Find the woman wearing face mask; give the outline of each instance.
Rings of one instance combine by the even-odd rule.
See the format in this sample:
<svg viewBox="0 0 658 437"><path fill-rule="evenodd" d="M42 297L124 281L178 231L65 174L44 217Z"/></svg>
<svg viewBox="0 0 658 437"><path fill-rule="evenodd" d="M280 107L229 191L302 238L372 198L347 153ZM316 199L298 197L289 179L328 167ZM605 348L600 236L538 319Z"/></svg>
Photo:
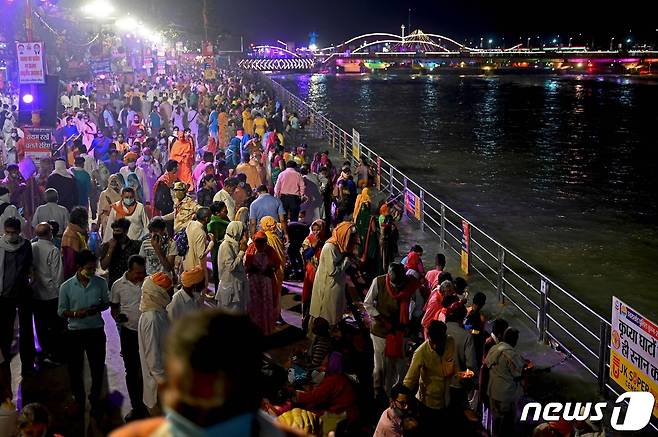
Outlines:
<svg viewBox="0 0 658 437"><path fill-rule="evenodd" d="M139 180L135 173L130 173L126 181L126 186L132 188L135 192L135 198L136 202L143 203L143 190Z"/></svg>
<svg viewBox="0 0 658 437"><path fill-rule="evenodd" d="M267 236L264 231L259 231L254 234L253 239L246 252L245 265L249 286L250 297L247 310L252 320L262 331L264 335L271 335L277 320L273 311L274 303L275 272L279 269L283 261L272 247L267 244Z"/></svg>
<svg viewBox="0 0 658 437"><path fill-rule="evenodd" d="M113 204L121 200L121 190L124 185L123 177L119 174L114 174L109 177L107 188L101 192L99 199L98 210L101 236L105 229L110 213Z"/></svg>
<svg viewBox="0 0 658 437"><path fill-rule="evenodd" d="M150 187L147 183L147 180L145 172L143 168L137 166L138 154L131 151L124 156L124 162L126 165L120 169L120 173L127 182L128 176L132 173L136 174L137 177L142 190L142 199L145 199L145 204L150 206Z"/></svg>
<svg viewBox="0 0 658 437"><path fill-rule="evenodd" d="M131 223L127 235L130 240L141 240L148 232L148 226L149 220L144 205L136 200L136 193L134 189L130 187L124 187L121 192L121 200L112 204L110 212L105 229L103 237L103 243L112 240L113 234L111 226L114 221L120 218L125 218Z"/></svg>

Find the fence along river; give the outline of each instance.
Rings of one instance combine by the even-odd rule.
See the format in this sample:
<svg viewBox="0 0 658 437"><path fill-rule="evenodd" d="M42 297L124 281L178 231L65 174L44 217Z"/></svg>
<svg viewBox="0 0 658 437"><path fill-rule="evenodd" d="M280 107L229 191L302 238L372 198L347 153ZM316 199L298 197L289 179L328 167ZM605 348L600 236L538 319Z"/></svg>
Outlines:
<svg viewBox="0 0 658 437"><path fill-rule="evenodd" d="M471 223L462 215L366 145L359 143L359 152L373 163L379 162L381 166L381 190L391 195L402 197L405 192L412 192L419 200L419 220L409 214L411 220L415 220L423 231L435 235L446 252L460 253L462 244L462 222L467 222L470 228L471 270L485 280L497 294L500 300L514 306L520 314L536 327L538 341L553 341L569 352L571 356L598 385L601 391L610 391L616 394L620 393L619 388L608 383L608 366L610 325L607 315L602 315L580 300L576 296L484 231L475 223ZM350 158L354 162L352 134L344 130L313 107L267 76L263 76L283 104L310 121L308 127L316 136L324 138L344 156Z"/></svg>

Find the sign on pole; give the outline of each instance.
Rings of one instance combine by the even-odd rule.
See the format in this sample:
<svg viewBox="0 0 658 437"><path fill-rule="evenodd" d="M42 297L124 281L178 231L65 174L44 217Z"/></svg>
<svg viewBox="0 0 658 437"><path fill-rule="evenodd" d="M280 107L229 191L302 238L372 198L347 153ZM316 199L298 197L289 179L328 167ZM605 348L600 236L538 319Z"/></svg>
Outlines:
<svg viewBox="0 0 658 437"><path fill-rule="evenodd" d="M612 310L610 368L610 378L626 391L635 391L652 392L654 399L658 399L658 361L656 357L658 338L658 326L630 307L613 295ZM658 408L654 403L653 416L658 418Z"/></svg>
<svg viewBox="0 0 658 437"><path fill-rule="evenodd" d="M352 137L352 154L354 158L358 161L360 160L360 136L359 132L354 129L353 128Z"/></svg>
<svg viewBox="0 0 658 437"><path fill-rule="evenodd" d="M45 84L45 71L43 59L43 42L17 42L16 44L19 78L19 84Z"/></svg>
<svg viewBox="0 0 658 437"><path fill-rule="evenodd" d="M470 269L470 262L469 258L470 254L470 225L466 220L462 220L462 225L463 233L462 237L461 258L461 270L466 274L468 274Z"/></svg>
<svg viewBox="0 0 658 437"><path fill-rule="evenodd" d="M405 192L405 211L413 217L420 221L421 217L421 205L420 198L411 190L407 189Z"/></svg>

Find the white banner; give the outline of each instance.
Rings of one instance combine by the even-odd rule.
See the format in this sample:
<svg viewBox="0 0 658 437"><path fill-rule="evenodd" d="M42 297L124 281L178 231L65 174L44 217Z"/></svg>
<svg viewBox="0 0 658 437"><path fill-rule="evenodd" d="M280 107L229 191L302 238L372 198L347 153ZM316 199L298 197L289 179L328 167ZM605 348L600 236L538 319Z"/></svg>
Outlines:
<svg viewBox="0 0 658 437"><path fill-rule="evenodd" d="M19 79L19 84L45 84L45 79L44 54L43 52L44 46L43 42L16 42Z"/></svg>

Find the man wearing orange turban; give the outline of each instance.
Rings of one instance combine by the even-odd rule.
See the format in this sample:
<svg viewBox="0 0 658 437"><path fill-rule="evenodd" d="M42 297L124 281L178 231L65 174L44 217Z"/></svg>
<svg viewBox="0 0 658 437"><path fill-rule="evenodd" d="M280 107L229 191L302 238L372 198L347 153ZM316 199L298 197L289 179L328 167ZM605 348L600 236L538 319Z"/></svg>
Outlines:
<svg viewBox="0 0 658 437"><path fill-rule="evenodd" d="M123 177L124 181L127 181L130 174L135 173L142 188L143 193L144 205L150 205L151 193L152 188L148 182L144 169L140 167L138 167L136 163L138 158L138 154L134 152L128 152L124 157L124 162L126 165L121 168L119 172Z"/></svg>
<svg viewBox="0 0 658 437"><path fill-rule="evenodd" d="M179 319L185 314L189 312L198 310L200 307L199 303L201 293L205 288L205 284L206 276L205 267L197 266L192 269L184 271L181 275L181 282L182 286L175 292L170 303L167 307L167 311L171 322Z"/></svg>

